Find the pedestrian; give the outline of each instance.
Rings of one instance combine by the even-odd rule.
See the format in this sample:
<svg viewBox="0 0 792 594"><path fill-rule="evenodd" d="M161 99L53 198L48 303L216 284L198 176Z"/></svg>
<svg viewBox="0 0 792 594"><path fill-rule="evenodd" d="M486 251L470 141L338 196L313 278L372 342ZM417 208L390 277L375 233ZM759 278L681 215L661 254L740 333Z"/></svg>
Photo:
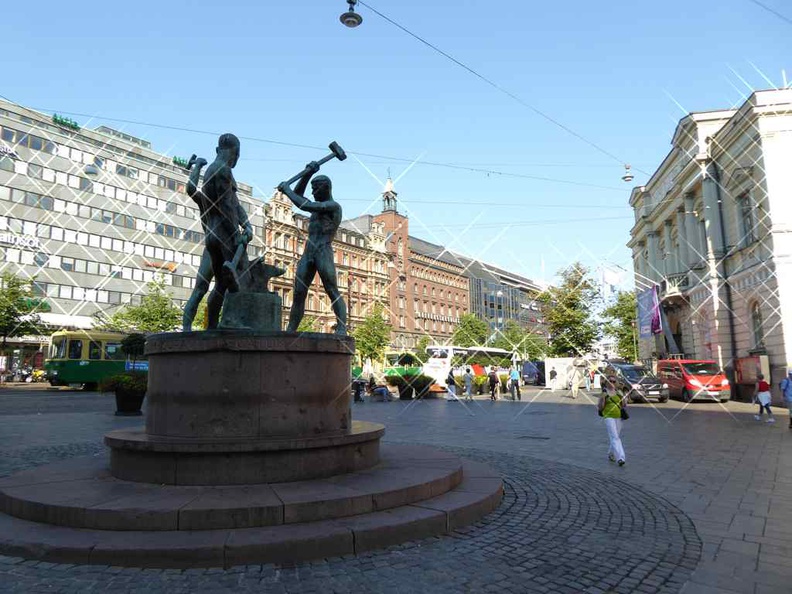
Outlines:
<svg viewBox="0 0 792 594"><path fill-rule="evenodd" d="M785 401L789 411L790 420L789 423L789 428L792 429L792 368L789 368L788 371L787 376L780 384L780 388Z"/></svg>
<svg viewBox="0 0 792 594"><path fill-rule="evenodd" d="M591 390L592 383L593 381L593 377L594 375L593 370L591 370L585 373L585 388L587 392Z"/></svg>
<svg viewBox="0 0 792 594"><path fill-rule="evenodd" d="M579 392L580 382L580 374L579 369L576 367L572 369L571 376L571 383L570 387L571 391L571 398L576 399Z"/></svg>
<svg viewBox="0 0 792 594"><path fill-rule="evenodd" d="M556 387L556 384L557 372L554 367L552 367L549 374L550 382L550 387L551 391L555 391Z"/></svg>
<svg viewBox="0 0 792 594"><path fill-rule="evenodd" d="M767 423L776 423L770 407L771 399L770 386L762 374L757 374L756 395L756 399L759 405L759 413L754 416L755 420L761 421L763 413L766 410L768 417Z"/></svg>
<svg viewBox="0 0 792 594"><path fill-rule="evenodd" d="M353 381L353 386L354 402L365 402L362 395L364 390L365 382L360 378L354 378Z"/></svg>
<svg viewBox="0 0 792 594"><path fill-rule="evenodd" d="M609 446L608 457L611 462L617 462L620 467L626 463L626 457L621 437L623 421L628 419L626 398L613 388L616 382L608 381L599 399L598 406L598 414L604 419L609 438Z"/></svg>
<svg viewBox="0 0 792 594"><path fill-rule="evenodd" d="M458 400L456 393L456 385L455 378L453 373L453 369L450 369L446 380L448 396L447 400Z"/></svg>
<svg viewBox="0 0 792 594"><path fill-rule="evenodd" d="M466 368L465 375L464 373L463 377L465 392L465 400L472 400L472 394L473 376L471 372L470 368Z"/></svg>
<svg viewBox="0 0 792 594"><path fill-rule="evenodd" d="M500 382L499 378L494 366L492 366L490 371L488 375L491 401L496 401L496 392L498 385Z"/></svg>
<svg viewBox="0 0 792 594"><path fill-rule="evenodd" d="M520 374L516 366L511 369L510 376L510 389L512 400L515 400L515 391L516 393L517 400L521 400L521 394L519 382L520 382Z"/></svg>

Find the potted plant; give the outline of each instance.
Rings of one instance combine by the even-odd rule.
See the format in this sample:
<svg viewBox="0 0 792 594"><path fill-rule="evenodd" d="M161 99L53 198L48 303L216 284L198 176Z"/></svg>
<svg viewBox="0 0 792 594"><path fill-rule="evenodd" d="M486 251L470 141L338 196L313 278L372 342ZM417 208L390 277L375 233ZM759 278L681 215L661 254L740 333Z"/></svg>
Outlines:
<svg viewBox="0 0 792 594"><path fill-rule="evenodd" d="M122 352L132 359L131 365L128 365L128 370L105 379L102 383L101 391L114 391L116 400L116 416L138 416L142 414L141 409L147 389L147 373L138 369L137 360L144 355L145 335L134 333L124 338L121 342Z"/></svg>
<svg viewBox="0 0 792 594"><path fill-rule="evenodd" d="M395 375L393 376L387 376L386 380L389 385L396 386L398 390L400 400L411 400L413 396L413 388L411 384L412 376L405 376Z"/></svg>
<svg viewBox="0 0 792 594"><path fill-rule="evenodd" d="M416 398L431 398L436 396L430 392L430 388L435 382L433 378L429 376L421 374L411 378L411 384L415 391Z"/></svg>

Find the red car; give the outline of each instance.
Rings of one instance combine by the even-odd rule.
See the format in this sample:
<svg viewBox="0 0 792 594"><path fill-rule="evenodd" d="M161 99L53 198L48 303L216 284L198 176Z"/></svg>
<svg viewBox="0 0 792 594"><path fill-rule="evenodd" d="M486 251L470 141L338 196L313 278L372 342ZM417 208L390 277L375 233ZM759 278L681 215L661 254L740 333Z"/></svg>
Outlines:
<svg viewBox="0 0 792 594"><path fill-rule="evenodd" d="M715 361L711 360L700 360L674 359L672 360L660 360L657 364L657 374L660 379L669 386L669 394L671 398L678 398L686 402L698 399L719 401L724 402L731 398L731 389L728 379Z"/></svg>

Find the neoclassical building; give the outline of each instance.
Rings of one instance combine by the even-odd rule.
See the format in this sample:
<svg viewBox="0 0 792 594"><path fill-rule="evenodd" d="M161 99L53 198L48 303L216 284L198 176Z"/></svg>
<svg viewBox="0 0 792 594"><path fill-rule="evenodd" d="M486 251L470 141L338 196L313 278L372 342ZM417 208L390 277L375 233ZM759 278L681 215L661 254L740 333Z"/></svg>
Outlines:
<svg viewBox="0 0 792 594"><path fill-rule="evenodd" d="M636 284L640 291L656 286L662 313L662 334L639 341L642 358L673 356L715 360L732 376L733 396L745 398L750 394L757 369L769 373L775 390L792 362L792 200L790 196L792 169L792 90L757 91L737 109L688 114L678 124L672 140L672 149L645 185L633 189L629 200L636 216L628 247L632 249Z"/></svg>

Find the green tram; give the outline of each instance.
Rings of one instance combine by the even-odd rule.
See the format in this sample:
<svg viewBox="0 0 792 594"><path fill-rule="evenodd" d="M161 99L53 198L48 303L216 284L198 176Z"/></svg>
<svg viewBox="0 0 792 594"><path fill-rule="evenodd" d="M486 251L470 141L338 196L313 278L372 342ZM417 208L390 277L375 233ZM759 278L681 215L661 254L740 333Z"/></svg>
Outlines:
<svg viewBox="0 0 792 594"><path fill-rule="evenodd" d="M127 335L120 333L83 330L79 331L61 331L54 333L51 337L49 356L44 363L47 379L52 386L60 386L81 384L86 390L95 390L103 379L124 371L126 366L126 358L121 349L121 340Z"/></svg>

